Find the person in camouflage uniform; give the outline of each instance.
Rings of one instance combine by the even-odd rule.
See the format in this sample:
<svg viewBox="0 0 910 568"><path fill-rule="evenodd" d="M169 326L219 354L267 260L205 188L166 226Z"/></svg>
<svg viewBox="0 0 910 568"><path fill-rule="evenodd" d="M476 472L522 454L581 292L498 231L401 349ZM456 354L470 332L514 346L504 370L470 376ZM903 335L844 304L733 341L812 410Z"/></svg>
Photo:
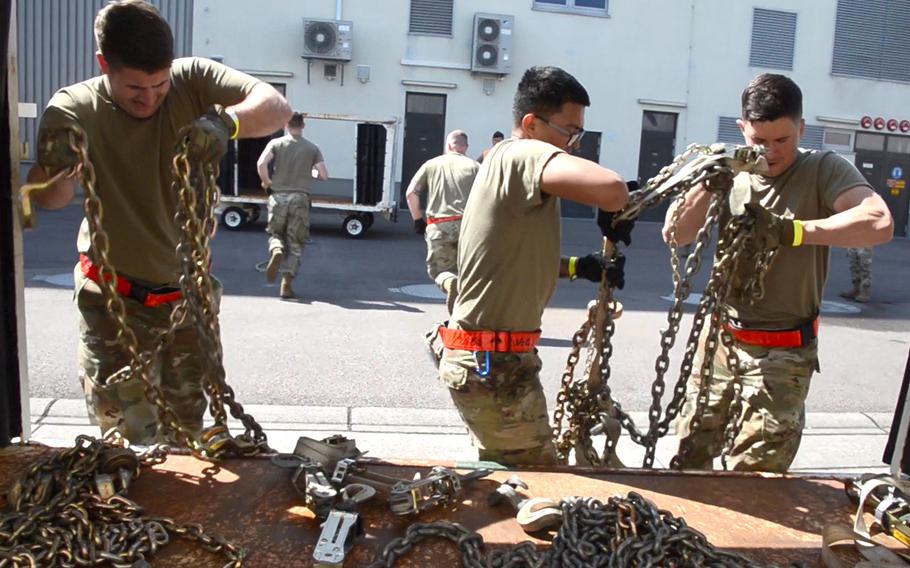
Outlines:
<svg viewBox="0 0 910 568"><path fill-rule="evenodd" d="M614 212L628 202L628 191L620 175L595 163L569 154L567 150L577 146L583 133L584 109L591 103L582 85L566 71L553 67L535 67L526 71L518 87L513 106L514 128L512 138L495 145L480 169L467 201L458 248L458 293L450 321L435 330L444 346L438 372L466 426L481 459L506 464L552 464L557 460L544 395L539 376L541 361L536 349L543 312L560 276L579 277L599 283L606 267L610 281L622 286L622 266L606 266L599 256L560 257L560 197Z"/></svg>
<svg viewBox="0 0 910 568"><path fill-rule="evenodd" d="M454 130L446 136L446 153L425 162L411 179L406 194L406 199L413 219L416 233L425 235L427 247L426 267L429 276L447 295L449 312L457 290L457 254L461 221L467 199L479 167L478 163L465 155L468 148L468 137L464 131ZM424 190L428 191L426 212L421 210L420 195Z"/></svg>
<svg viewBox="0 0 910 568"><path fill-rule="evenodd" d="M839 294L841 297L861 303L865 303L870 301L870 296L872 280L871 273L872 256L873 254L872 247L859 247L857 248L847 248L847 255L851 277L852 289L843 291Z"/></svg>
<svg viewBox="0 0 910 568"><path fill-rule="evenodd" d="M268 241L270 257L266 270L267 281L274 282L279 271L282 275L279 294L282 299L294 298L292 283L297 274L303 250L309 236L309 224L312 182L316 172L316 179L325 180L329 177L323 156L317 145L303 137L305 123L303 113L295 112L287 125L287 134L269 142L257 161L257 168L263 188L269 192L267 233L271 236ZM274 162L273 173L269 174L269 166Z"/></svg>
<svg viewBox="0 0 910 568"><path fill-rule="evenodd" d="M159 331L166 330L176 301L180 299L180 261L175 252L180 232L174 221L178 199L172 187L171 159L179 141L185 141L191 161L217 164L226 151L229 138L264 136L281 126L292 112L283 98L272 86L206 58L174 59L173 35L166 21L152 5L138 0L108 2L99 12L94 25L102 75L62 89L53 96L40 121L38 162L28 173L29 182L44 182L59 171L72 169L81 159L70 147L69 136L73 128L85 133L89 157L96 175L96 191L104 207L103 229L108 238L108 257L118 274L116 285L126 307L125 323L136 335L140 352L157 348ZM75 269L75 299L80 315L79 369L90 419L105 431L117 427L133 444L149 444L172 440L172 433L158 422L157 408L145 398L142 380L129 374L128 358L99 287L99 269L88 223L83 221L76 244L81 258ZM202 385L200 341L194 325L181 325L169 342L152 357L150 381L161 386L165 402L174 408L180 422L194 435L200 434L206 403ZM75 194L75 179L65 177L33 197L43 208L58 209L70 204Z"/></svg>
<svg viewBox="0 0 910 568"><path fill-rule="evenodd" d="M743 262L734 278L734 287L725 304L738 367L733 369L723 346L709 365L713 376L704 410L699 408L698 399L703 377L701 369L706 346L700 345L676 429L680 437L677 465L684 469L712 469L714 459L724 451L727 424L740 428L726 457L734 470L787 471L796 455L805 423L805 402L813 372L819 369L817 357L818 313L828 273L829 246L872 246L892 239L893 222L887 206L852 163L834 153L803 150L798 145L806 127L802 114L802 92L794 82L783 75L759 74L742 93L742 117L738 122L747 145L765 145L768 171L763 175L740 173L735 182L750 185L750 200L745 209L755 219L755 250L745 251L748 259L761 250L778 249L764 280L764 295L756 300L744 297L742 284L750 280L755 267ZM699 186L689 191L679 212L677 202L667 211L663 234L668 243L674 214L679 214L675 236L679 245L691 243L704 223L710 202L709 189ZM742 379L741 411L736 417L731 414L734 372ZM729 210L722 215L721 224L730 219Z"/></svg>

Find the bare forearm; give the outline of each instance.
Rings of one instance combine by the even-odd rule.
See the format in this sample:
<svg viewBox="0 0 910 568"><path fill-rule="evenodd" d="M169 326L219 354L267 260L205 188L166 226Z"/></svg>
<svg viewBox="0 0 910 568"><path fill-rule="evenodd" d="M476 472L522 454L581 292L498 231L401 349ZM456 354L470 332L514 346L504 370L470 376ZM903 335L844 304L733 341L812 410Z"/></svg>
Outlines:
<svg viewBox="0 0 910 568"><path fill-rule="evenodd" d="M255 86L247 97L239 103L229 108L237 113L240 129L238 137L243 138L262 137L273 133L283 127L293 112L284 97L270 85L264 83L260 83Z"/></svg>
<svg viewBox="0 0 910 568"><path fill-rule="evenodd" d="M681 205L677 202L672 203L666 214L664 226L662 232L664 241L670 243L670 231L676 208L681 208L677 221L675 236L678 245L687 245L694 241L700 229L704 224L710 202L711 194L699 186L688 191L685 196L685 200Z"/></svg>
<svg viewBox="0 0 910 568"><path fill-rule="evenodd" d="M263 185L267 187L271 185L271 181L269 176L268 167L268 163L257 163L257 171L260 179Z"/></svg>
<svg viewBox="0 0 910 568"><path fill-rule="evenodd" d="M882 244L891 240L893 236L893 221L889 211L873 205L862 204L824 219L803 221L803 243L807 245L823 245L845 247L864 247Z"/></svg>
<svg viewBox="0 0 910 568"><path fill-rule="evenodd" d="M75 181L71 178L64 178L42 191L36 192L31 195L32 200L39 206L45 209L54 210L63 208L71 202L75 195ZM42 183L47 181L49 177L39 165L35 165L29 171L27 177L27 183Z"/></svg>
<svg viewBox="0 0 910 568"><path fill-rule="evenodd" d="M419 194L415 192L411 192L409 191L406 195L407 204L413 220L419 219L423 217L423 211L421 210Z"/></svg>

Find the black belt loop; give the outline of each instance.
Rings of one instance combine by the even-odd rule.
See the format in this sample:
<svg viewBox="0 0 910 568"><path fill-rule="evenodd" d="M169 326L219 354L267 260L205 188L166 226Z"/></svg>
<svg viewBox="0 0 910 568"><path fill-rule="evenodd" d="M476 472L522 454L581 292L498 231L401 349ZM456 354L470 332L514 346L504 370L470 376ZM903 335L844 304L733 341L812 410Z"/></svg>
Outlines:
<svg viewBox="0 0 910 568"><path fill-rule="evenodd" d="M815 329L815 317L811 320L802 324L798 327L801 339L801 347L808 347L817 336Z"/></svg>

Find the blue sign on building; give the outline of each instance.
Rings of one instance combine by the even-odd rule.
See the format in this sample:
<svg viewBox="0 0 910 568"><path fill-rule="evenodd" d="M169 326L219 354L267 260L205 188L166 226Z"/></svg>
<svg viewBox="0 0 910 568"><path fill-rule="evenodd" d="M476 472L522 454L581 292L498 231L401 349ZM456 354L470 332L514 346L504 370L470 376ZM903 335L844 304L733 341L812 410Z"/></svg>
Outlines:
<svg viewBox="0 0 910 568"><path fill-rule="evenodd" d="M903 178L903 171L901 167L900 166L896 166L892 169L891 174L891 178L897 180L899 180Z"/></svg>

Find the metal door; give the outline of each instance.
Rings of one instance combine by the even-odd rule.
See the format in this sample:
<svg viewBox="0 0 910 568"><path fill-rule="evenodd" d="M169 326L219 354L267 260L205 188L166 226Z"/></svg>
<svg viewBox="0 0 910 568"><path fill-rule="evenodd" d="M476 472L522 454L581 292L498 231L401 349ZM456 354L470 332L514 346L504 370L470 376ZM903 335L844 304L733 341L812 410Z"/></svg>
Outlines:
<svg viewBox="0 0 910 568"><path fill-rule="evenodd" d="M580 145L580 147L572 151L572 154L592 161L599 164L602 132L593 131L586 131ZM563 217L574 218L593 218L594 214L592 206L565 199L561 199L561 213Z"/></svg>
<svg viewBox="0 0 910 568"><path fill-rule="evenodd" d="M910 155L902 155L890 153L885 157L883 170L884 180L882 195L888 205L894 220L894 231L897 236L907 236L908 212L910 205L910 193L907 188L907 179L910 174Z"/></svg>
<svg viewBox="0 0 910 568"><path fill-rule="evenodd" d="M432 94L407 92L406 97L406 107L404 129L404 142L402 164L401 191L399 203L401 208L408 208L404 193L413 176L424 162L444 153L446 96L441 94Z"/></svg>
<svg viewBox="0 0 910 568"><path fill-rule="evenodd" d="M642 124L638 173L638 180L642 186L658 173L661 168L671 163L675 155L675 145L678 113L650 111L645 110L642 115ZM648 221L663 221L668 205L666 203L642 213L641 219Z"/></svg>

